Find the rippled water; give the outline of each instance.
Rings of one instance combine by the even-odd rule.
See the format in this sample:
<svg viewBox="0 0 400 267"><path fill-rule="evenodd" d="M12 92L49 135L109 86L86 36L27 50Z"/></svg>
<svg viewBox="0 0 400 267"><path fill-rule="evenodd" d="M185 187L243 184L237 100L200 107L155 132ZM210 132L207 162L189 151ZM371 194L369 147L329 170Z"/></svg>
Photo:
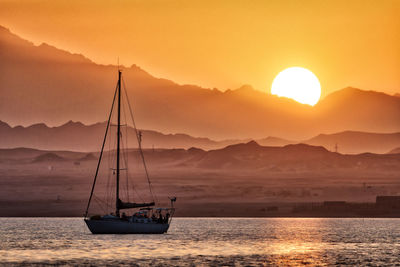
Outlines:
<svg viewBox="0 0 400 267"><path fill-rule="evenodd" d="M256 218L174 218L168 234L158 235L93 235L88 231L81 218L0 218L0 265L59 265L63 266L76 265L98 266L105 265L154 266L228 266L311 265L381 265L393 266L400 263L400 219L336 219Z"/></svg>

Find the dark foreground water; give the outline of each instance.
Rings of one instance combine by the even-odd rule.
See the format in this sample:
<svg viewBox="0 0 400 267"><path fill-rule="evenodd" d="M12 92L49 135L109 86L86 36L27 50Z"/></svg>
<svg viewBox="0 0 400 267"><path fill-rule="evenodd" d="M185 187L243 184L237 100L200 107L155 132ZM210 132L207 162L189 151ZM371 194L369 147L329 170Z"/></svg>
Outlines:
<svg viewBox="0 0 400 267"><path fill-rule="evenodd" d="M400 266L400 219L310 219L278 218L274 219L238 218L175 218L167 235L91 235L81 218L0 218L0 265L52 265L69 266L76 265L99 266L122 265L131 266L247 266L330 265L345 265Z"/></svg>

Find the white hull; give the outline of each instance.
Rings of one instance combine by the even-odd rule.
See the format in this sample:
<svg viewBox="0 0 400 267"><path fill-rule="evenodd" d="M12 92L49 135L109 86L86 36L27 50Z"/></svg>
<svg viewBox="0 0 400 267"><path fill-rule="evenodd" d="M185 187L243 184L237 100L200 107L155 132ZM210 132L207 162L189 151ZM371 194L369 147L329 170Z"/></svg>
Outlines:
<svg viewBox="0 0 400 267"><path fill-rule="evenodd" d="M90 231L94 234L161 234L166 233L169 227L168 223L163 224L157 223L147 223L133 222L118 220L91 220L85 219L85 223L86 223Z"/></svg>

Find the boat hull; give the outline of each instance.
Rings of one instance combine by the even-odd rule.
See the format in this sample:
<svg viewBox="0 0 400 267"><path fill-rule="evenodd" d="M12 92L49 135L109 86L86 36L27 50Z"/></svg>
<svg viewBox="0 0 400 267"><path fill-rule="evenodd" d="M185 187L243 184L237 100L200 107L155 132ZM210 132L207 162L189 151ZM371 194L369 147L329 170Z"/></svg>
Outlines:
<svg viewBox="0 0 400 267"><path fill-rule="evenodd" d="M170 224L148 223L144 223L132 222L116 220L90 220L86 219L84 220L90 231L94 234L162 234L167 232Z"/></svg>

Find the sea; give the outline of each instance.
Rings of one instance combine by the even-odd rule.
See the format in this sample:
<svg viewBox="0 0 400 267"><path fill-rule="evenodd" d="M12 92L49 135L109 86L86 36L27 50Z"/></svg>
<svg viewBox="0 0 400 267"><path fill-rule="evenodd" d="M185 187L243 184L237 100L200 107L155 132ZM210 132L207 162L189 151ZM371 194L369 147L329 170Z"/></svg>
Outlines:
<svg viewBox="0 0 400 267"><path fill-rule="evenodd" d="M174 218L167 234L157 235L92 235L81 218L0 218L0 266L7 266L304 266L334 266L338 265L367 266L400 266L400 219L309 218Z"/></svg>

